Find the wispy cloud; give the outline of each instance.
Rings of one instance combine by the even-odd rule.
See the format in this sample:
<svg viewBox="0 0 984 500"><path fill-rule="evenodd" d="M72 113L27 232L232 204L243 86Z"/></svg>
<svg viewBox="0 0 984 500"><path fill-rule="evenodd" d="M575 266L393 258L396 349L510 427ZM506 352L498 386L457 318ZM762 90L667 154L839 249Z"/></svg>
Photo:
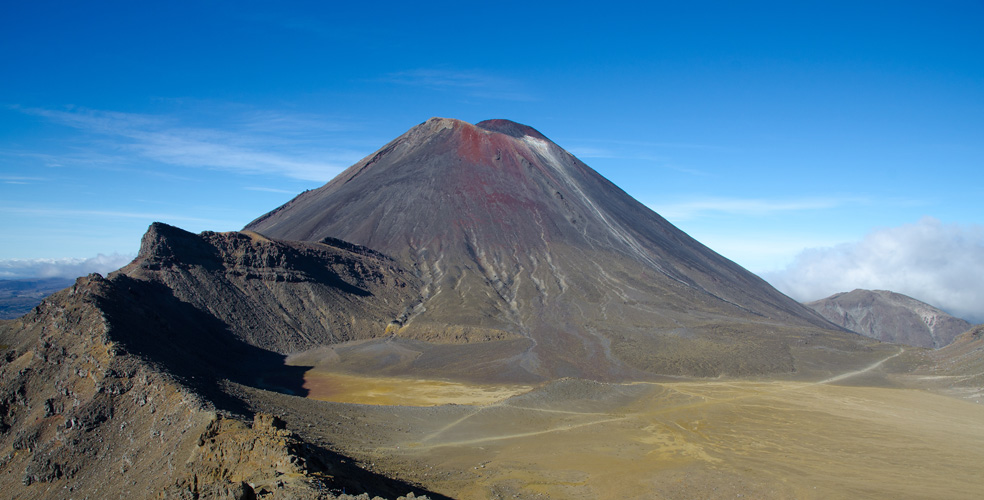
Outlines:
<svg viewBox="0 0 984 500"><path fill-rule="evenodd" d="M20 110L88 133L100 135L111 143L101 151L117 149L132 153L142 158L173 165L208 168L248 174L274 174L302 180L325 182L369 152L355 151L346 148L326 146L328 134L342 129L341 125L312 116L264 112L242 113L221 128L190 126L177 117L115 112L80 108L61 110L30 108Z"/></svg>
<svg viewBox="0 0 984 500"><path fill-rule="evenodd" d="M53 278L51 277L74 278L96 272L104 275L118 269L132 261L135 255L131 254L114 254L108 255L100 254L94 257L88 258L40 259L22 259L0 260L0 279Z"/></svg>
<svg viewBox="0 0 984 500"><path fill-rule="evenodd" d="M836 293L858 289L886 289L907 295L931 304L959 317L978 322L984 321L984 244L984 226L945 224L935 218L925 217L916 223L872 231L860 241L830 247L805 250L785 270L762 274L764 278L785 293L801 301L816 300Z"/></svg>
<svg viewBox="0 0 984 500"><path fill-rule="evenodd" d="M450 91L461 92L469 96L495 100L524 101L532 101L536 100L523 86L519 81L486 73L481 71L471 71L440 69L417 69L407 71L392 73L383 78L383 81L403 85L422 87L439 91Z"/></svg>
<svg viewBox="0 0 984 500"><path fill-rule="evenodd" d="M570 153L581 159L590 158L619 158L619 154L609 149L600 147L586 146L574 146L565 148Z"/></svg>
<svg viewBox="0 0 984 500"><path fill-rule="evenodd" d="M71 165L81 165L107 167L119 162L119 159L107 154L97 151L89 140L82 149L74 149L56 154L47 152L7 149L0 149L0 157L11 158L15 163L25 159L33 160L31 164L53 169L61 168ZM47 181L51 179L37 176L23 176L41 181Z"/></svg>
<svg viewBox="0 0 984 500"><path fill-rule="evenodd" d="M293 113L287 114L279 111L261 110L251 110L237 114L233 122L242 130L265 135L287 136L297 139L308 139L323 140L326 133L347 131L353 128L352 124L335 121L319 115L304 113Z"/></svg>
<svg viewBox="0 0 984 500"><path fill-rule="evenodd" d="M52 209L42 209L23 207L11 207L0 207L0 213L16 215L24 215L66 218L90 218L94 217L105 218L120 218L127 219L180 221L206 224L229 223L225 221L164 213L150 212L138 212L103 210Z"/></svg>
<svg viewBox="0 0 984 500"><path fill-rule="evenodd" d="M5 184L22 185L26 185L44 181L47 179L40 177L18 176L0 176L0 182Z"/></svg>
<svg viewBox="0 0 984 500"><path fill-rule="evenodd" d="M806 198L785 200L733 198L704 198L656 206L652 208L668 219L676 221L694 219L699 217L725 214L730 215L749 215L758 216L786 212L830 209L848 205L864 203L864 199L856 198Z"/></svg>
<svg viewBox="0 0 984 500"><path fill-rule="evenodd" d="M704 144L639 141L600 139L565 139L564 143L572 145L564 149L581 159L603 159L650 162L663 169L673 170L696 176L707 177L713 174L699 169L681 165L673 157L678 154L673 150L686 149L720 150L725 148Z"/></svg>
<svg viewBox="0 0 984 500"><path fill-rule="evenodd" d="M38 182L46 180L42 177L16 176L0 176L0 181L9 182Z"/></svg>
<svg viewBox="0 0 984 500"><path fill-rule="evenodd" d="M278 193L289 194L297 194L297 191L293 190L279 189L275 188L261 187L245 187L244 189L246 190L264 192Z"/></svg>
<svg viewBox="0 0 984 500"><path fill-rule="evenodd" d="M711 150L723 151L730 150L730 148L709 144L693 142L670 142L615 139L581 139L567 139L564 141L573 144L585 143L606 145L605 151L612 151L625 149L625 147L655 149L688 149Z"/></svg>

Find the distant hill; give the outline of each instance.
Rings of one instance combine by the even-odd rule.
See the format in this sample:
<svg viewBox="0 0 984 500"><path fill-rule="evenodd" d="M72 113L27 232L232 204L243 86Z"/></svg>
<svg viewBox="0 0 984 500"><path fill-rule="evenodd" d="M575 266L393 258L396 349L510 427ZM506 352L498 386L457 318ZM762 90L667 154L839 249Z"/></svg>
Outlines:
<svg viewBox="0 0 984 500"><path fill-rule="evenodd" d="M919 347L938 348L949 344L960 334L970 329L973 325L965 320L954 317L937 308L908 296L889 291L858 289L850 292L835 294L829 297L805 304L835 324L869 337L888 342L900 343Z"/></svg>
<svg viewBox="0 0 984 500"><path fill-rule="evenodd" d="M0 280L0 319L11 319L19 317L27 313L40 303L43 298L57 291L71 286L75 280L64 278L41 278L37 279Z"/></svg>

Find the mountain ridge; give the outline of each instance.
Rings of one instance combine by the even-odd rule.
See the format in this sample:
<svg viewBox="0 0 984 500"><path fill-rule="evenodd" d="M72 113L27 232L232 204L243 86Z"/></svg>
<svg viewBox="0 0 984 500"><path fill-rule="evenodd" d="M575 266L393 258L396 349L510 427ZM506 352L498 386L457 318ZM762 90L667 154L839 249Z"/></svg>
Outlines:
<svg viewBox="0 0 984 500"><path fill-rule="evenodd" d="M347 338L382 335L390 314L385 301L400 298L400 272L387 266L390 260L351 245L285 244L247 233L192 233L156 222L146 232L137 259L105 278L95 273L44 299L33 311L20 318L0 323L0 490L26 500L68 496L181 499L203 498L354 499L350 493L368 492L394 498L409 492L425 493L420 488L364 470L339 455L287 430L284 420L254 411L249 400L229 390L240 384L304 397L304 367L284 366L284 352ZM308 313L294 321L280 313L288 308ZM359 313L364 324L347 324L348 316Z"/></svg>

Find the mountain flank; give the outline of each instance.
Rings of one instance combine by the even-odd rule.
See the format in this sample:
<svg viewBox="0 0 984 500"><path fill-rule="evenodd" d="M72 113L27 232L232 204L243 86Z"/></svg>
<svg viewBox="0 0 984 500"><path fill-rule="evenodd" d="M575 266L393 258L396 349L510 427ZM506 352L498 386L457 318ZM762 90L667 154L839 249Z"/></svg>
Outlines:
<svg viewBox="0 0 984 500"><path fill-rule="evenodd" d="M959 335L948 345L932 353L936 375L944 374L954 378L954 385L970 387L976 390L977 401L981 402L984 397L984 325L978 325Z"/></svg>
<svg viewBox="0 0 984 500"><path fill-rule="evenodd" d="M820 300L805 304L833 323L855 332L881 341L906 344L918 347L939 348L948 345L960 334L970 329L973 325L962 319L954 317L937 308L908 296L889 291L859 289L849 292L836 294Z"/></svg>

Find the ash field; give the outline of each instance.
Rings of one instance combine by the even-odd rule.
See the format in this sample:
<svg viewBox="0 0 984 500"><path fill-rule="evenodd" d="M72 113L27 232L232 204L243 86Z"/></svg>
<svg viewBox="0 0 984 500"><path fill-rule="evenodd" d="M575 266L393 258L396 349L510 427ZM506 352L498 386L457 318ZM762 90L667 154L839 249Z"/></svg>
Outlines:
<svg viewBox="0 0 984 500"><path fill-rule="evenodd" d="M913 365L926 362L921 355L885 345L858 359L862 368L819 379L768 378L607 383L564 378L511 395L522 388L458 384L450 390L442 382L343 375L345 393L320 392L317 388L326 375L313 368L306 377L313 389L307 398L339 402L306 401L287 419L309 427L313 439L331 442L376 470L458 498L940 498L976 498L984 482L977 472L984 448L984 406L974 402L925 390L927 377L909 374ZM282 396L254 394L259 408L283 408ZM327 427L322 415L340 412Z"/></svg>

